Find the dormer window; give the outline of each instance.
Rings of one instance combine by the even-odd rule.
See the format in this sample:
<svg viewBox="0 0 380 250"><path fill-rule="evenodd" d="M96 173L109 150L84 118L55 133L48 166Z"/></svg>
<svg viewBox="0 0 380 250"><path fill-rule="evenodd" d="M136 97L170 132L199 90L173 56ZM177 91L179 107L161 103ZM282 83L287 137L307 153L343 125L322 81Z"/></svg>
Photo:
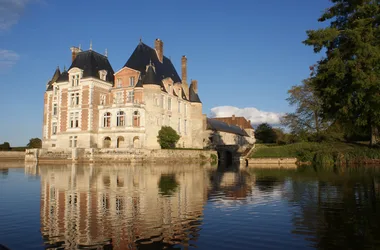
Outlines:
<svg viewBox="0 0 380 250"><path fill-rule="evenodd" d="M169 92L170 95L172 87L170 83L168 86Z"/></svg>
<svg viewBox="0 0 380 250"><path fill-rule="evenodd" d="M117 88L121 88L122 86L122 79L121 78L117 78Z"/></svg>
<svg viewBox="0 0 380 250"><path fill-rule="evenodd" d="M77 86L79 86L79 81L80 75L78 74L73 74L71 77L71 81L72 87Z"/></svg>
<svg viewBox="0 0 380 250"><path fill-rule="evenodd" d="M105 70L100 70L99 73L99 78L104 81L106 81L107 71Z"/></svg>
<svg viewBox="0 0 380 250"><path fill-rule="evenodd" d="M133 88L135 81L135 77L130 77L129 80L129 86L132 86Z"/></svg>

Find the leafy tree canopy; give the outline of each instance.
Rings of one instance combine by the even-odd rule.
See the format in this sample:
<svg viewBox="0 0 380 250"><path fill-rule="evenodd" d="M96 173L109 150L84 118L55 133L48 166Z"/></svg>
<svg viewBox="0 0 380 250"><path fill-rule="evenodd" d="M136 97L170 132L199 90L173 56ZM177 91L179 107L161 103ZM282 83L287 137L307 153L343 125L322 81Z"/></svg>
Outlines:
<svg viewBox="0 0 380 250"><path fill-rule="evenodd" d="M42 147L42 143L41 139L37 138L31 138L29 141L29 143L27 145L28 148L40 148Z"/></svg>
<svg viewBox="0 0 380 250"><path fill-rule="evenodd" d="M352 126L367 126L371 128L371 144L376 143L377 128L380 124L380 28L380 1L368 0L331 0L333 5L325 11L318 21L323 22L329 22L329 27L307 31L308 38L303 43L312 47L316 53L325 52L325 56L318 62L312 82L316 92L322 103L322 112L325 117L337 119L344 124L352 124Z"/></svg>
<svg viewBox="0 0 380 250"><path fill-rule="evenodd" d="M256 128L255 133L255 137L259 142L266 143L275 143L277 139L277 137L276 133L270 125L266 123L262 123Z"/></svg>
<svg viewBox="0 0 380 250"><path fill-rule="evenodd" d="M158 142L160 145L162 149L166 149L175 148L176 143L177 143L180 138L180 137L177 133L172 127L168 126L163 126L160 130L157 137L158 138Z"/></svg>

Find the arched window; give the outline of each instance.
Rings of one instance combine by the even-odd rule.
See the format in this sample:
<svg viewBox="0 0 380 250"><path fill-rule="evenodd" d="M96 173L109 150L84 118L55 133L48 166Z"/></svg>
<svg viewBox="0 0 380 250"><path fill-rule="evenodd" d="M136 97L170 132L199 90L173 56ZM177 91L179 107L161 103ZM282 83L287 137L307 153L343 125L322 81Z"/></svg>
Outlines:
<svg viewBox="0 0 380 250"><path fill-rule="evenodd" d="M124 137L120 136L117 138L117 148L121 148L124 147Z"/></svg>
<svg viewBox="0 0 380 250"><path fill-rule="evenodd" d="M109 137L105 137L103 141L103 148L110 148L111 144L111 138Z"/></svg>
<svg viewBox="0 0 380 250"><path fill-rule="evenodd" d="M110 127L111 125L111 114L110 112L106 112L105 114L104 112L103 121L103 127Z"/></svg>
<svg viewBox="0 0 380 250"><path fill-rule="evenodd" d="M117 114L117 126L125 126L125 113L122 111L118 111Z"/></svg>
<svg viewBox="0 0 380 250"><path fill-rule="evenodd" d="M140 115L138 111L134 111L133 116L133 126L136 127L140 127Z"/></svg>

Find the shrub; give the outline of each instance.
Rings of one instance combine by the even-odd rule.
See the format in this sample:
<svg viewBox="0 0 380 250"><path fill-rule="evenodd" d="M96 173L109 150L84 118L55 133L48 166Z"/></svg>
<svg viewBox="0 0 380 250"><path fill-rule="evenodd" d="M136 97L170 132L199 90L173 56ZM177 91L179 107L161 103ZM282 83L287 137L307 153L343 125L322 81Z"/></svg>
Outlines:
<svg viewBox="0 0 380 250"><path fill-rule="evenodd" d="M213 165L217 164L218 158L217 160L217 155L213 154L211 154L211 164Z"/></svg>
<svg viewBox="0 0 380 250"><path fill-rule="evenodd" d="M158 142L160 145L162 149L168 149L175 148L176 143L177 143L180 138L180 137L174 129L169 126L163 126L160 130L157 137L158 138Z"/></svg>

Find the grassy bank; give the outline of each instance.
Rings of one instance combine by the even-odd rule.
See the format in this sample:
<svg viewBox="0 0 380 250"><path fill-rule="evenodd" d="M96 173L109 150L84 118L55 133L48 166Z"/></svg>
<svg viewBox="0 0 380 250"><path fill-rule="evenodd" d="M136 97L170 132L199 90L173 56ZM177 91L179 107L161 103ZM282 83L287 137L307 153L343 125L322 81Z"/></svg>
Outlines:
<svg viewBox="0 0 380 250"><path fill-rule="evenodd" d="M376 148L370 148L365 145L337 142L322 143L310 142L306 142L302 143L298 143L278 146L279 145L257 145L257 147L252 154L250 158L296 158L301 162L310 162L318 164L328 165L339 164L338 165L356 163L362 164L369 163L376 163L377 159L380 164L380 149Z"/></svg>

